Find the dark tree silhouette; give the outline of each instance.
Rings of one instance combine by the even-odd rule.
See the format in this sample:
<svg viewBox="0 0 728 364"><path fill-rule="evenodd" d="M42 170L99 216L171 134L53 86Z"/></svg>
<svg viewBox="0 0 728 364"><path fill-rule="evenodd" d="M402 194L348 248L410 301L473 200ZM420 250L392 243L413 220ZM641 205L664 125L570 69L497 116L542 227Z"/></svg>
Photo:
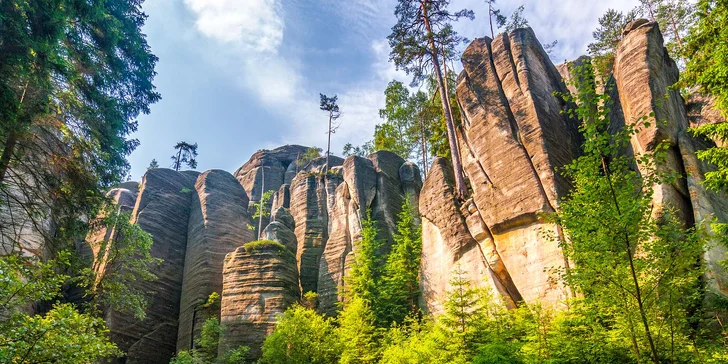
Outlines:
<svg viewBox="0 0 728 364"><path fill-rule="evenodd" d="M198 146L197 143L191 144L183 141L177 143L173 148L178 151L171 158L173 162L172 167L175 171L179 171L183 163L188 165L191 169L195 169L197 167L197 163L195 158L198 155L197 150Z"/></svg>
<svg viewBox="0 0 728 364"><path fill-rule="evenodd" d="M340 124L333 124L341 115L340 109L337 103L338 97L336 94L332 98L320 93L320 110L327 112L329 120L328 121L328 132L327 130L328 137L325 172L327 173L329 168L329 163L331 135L337 130Z"/></svg>

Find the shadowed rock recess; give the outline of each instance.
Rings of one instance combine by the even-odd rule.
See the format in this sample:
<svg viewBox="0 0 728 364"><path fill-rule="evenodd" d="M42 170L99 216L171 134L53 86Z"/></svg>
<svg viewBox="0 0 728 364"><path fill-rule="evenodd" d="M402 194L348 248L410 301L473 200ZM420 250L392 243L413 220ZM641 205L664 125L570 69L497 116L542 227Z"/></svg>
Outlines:
<svg viewBox="0 0 728 364"><path fill-rule="evenodd" d="M385 255L390 251L403 198L411 198L421 215L423 243L421 275L423 308L439 314L454 271L459 270L511 308L523 300L558 306L569 294L562 284L552 279L551 270L569 265L557 243L544 237L545 233L561 236L559 227L542 219L542 213L554 212L573 186L556 171L578 156L583 140L578 130L579 122L561 114L570 105L553 94L570 92L561 78L571 79L570 65L591 61L585 57L559 67L553 65L531 29L519 29L511 33L474 40L464 52L456 90L463 118L456 132L470 194L464 202L455 198L452 165L445 159L436 157L424 182L417 166L390 152L378 151L367 157L331 158L330 170L325 174L325 157L299 164L306 147L293 145L257 152L233 174L216 169L201 174L152 168L138 185L129 183L109 192L122 210L132 211L132 220L154 237L153 255L165 261L153 270L160 280L140 284L153 294L147 320L141 321L112 312L105 312L112 337L127 354L126 363L167 363L176 351L192 348L206 318L218 317L225 328L219 351L246 345L251 348L251 361L260 356L260 344L274 328L276 317L308 292L318 292L320 312L335 316L357 241L361 239L361 220L370 214L377 224ZM728 197L706 191L701 183L710 166L696 159L695 151L710 146L710 141L693 139L686 131L687 126L716 121L708 98L692 100L690 112L680 94L668 87L678 79L678 70L664 48L657 24L641 20L629 25L617 50L613 75L607 81L613 88L615 127L652 114L653 122L633 138L630 153L651 152L660 141L669 143L668 168L684 176L673 183L655 186L655 215L667 207L675 208L686 227L704 223L712 218L728 222ZM727 252L716 246L705 252L709 290L728 295L728 277L717 263ZM115 268L103 266L105 243L114 232L99 231L89 236L99 272ZM272 216L264 218L258 242L258 222L251 219L253 206L266 190L274 193L267 206ZM220 305L208 307L202 305L213 291L222 294Z"/></svg>

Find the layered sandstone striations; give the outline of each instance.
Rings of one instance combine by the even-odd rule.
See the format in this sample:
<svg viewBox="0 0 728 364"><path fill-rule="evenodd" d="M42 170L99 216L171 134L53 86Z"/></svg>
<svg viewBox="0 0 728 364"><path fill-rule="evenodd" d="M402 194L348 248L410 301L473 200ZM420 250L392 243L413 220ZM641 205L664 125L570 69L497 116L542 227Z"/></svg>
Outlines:
<svg viewBox="0 0 728 364"><path fill-rule="evenodd" d="M277 242L267 241L255 241L237 249L225 257L223 272L223 285L220 322L224 329L221 335L222 339L219 348L220 353L245 345L251 349L250 358L260 357L260 348L265 336L273 330L277 316L284 312L290 305L298 301L300 296L298 274L295 255L286 247Z"/></svg>
<svg viewBox="0 0 728 364"><path fill-rule="evenodd" d="M225 255L248 242L254 240L254 232L246 227L251 223L247 212L248 198L242 186L229 172L218 170L211 170L200 174L196 181L191 203L187 234L187 240L179 317L179 329L177 337L177 350L187 350L195 346L194 340L199 334L206 319L219 316L216 307L203 307L209 295L215 292L221 295L223 286L223 262Z"/></svg>
<svg viewBox="0 0 728 364"><path fill-rule="evenodd" d="M147 172L143 178L132 216L132 221L153 237L152 256L163 260L158 266L152 268L158 279L152 282L137 282L141 289L151 293L146 320L140 321L128 315L115 315L107 322L111 331L111 336L127 354L126 363L155 363L168 362L175 352L182 285L190 208L195 183L199 174L195 172L178 172L168 169L154 169Z"/></svg>
<svg viewBox="0 0 728 364"><path fill-rule="evenodd" d="M458 132L464 169L472 189L472 198L461 206L470 232L477 241L483 258L470 264L461 264L465 270L488 270L495 277L502 297L508 302L539 300L554 303L565 297L563 287L551 283L547 270L564 266L564 258L556 242L545 238L543 232L559 233L557 226L542 221L540 214L555 211L561 198L565 197L571 186L568 180L555 171L578 156L581 140L577 122L561 114L569 104L553 94L568 92L557 70L530 29L519 29L511 33L498 35L494 40L487 38L477 39L470 44L462 58L464 71L458 76L457 95L463 111L464 121Z"/></svg>

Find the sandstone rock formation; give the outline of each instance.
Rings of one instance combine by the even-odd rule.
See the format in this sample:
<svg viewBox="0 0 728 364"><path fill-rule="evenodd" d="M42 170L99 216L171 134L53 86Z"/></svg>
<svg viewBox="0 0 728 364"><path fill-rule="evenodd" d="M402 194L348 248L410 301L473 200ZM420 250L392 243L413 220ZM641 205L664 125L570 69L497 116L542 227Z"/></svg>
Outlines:
<svg viewBox="0 0 728 364"><path fill-rule="evenodd" d="M581 142L577 121L565 117L560 112L570 105L553 94L568 92L559 73L546 54L531 29L519 29L511 33L498 35L494 40L482 38L472 42L463 55L463 71L458 78L457 95L463 111L464 121L458 133L463 164L472 189L472 201L465 202L463 211L468 219L468 224L487 259L473 265L464 265L466 270L482 270L484 265L494 270L504 286L501 292L506 301L513 301L521 297L527 301L537 300L554 303L565 297L562 287L552 285L545 270L565 266L564 258L556 242L543 238L543 231L559 232L556 226L543 222L538 214L555 211L561 198L565 197L572 185L555 170L567 164L578 155Z"/></svg>
<svg viewBox="0 0 728 364"><path fill-rule="evenodd" d="M153 237L152 255L164 261L153 269L159 280L152 282L139 282L140 288L152 293L146 320L140 321L127 315L113 315L107 319L112 338L127 355L125 363L157 363L168 361L175 352L182 285L190 207L195 183L199 173L190 171L178 172L168 169L154 169L147 172L143 179L132 215L132 221Z"/></svg>
<svg viewBox="0 0 728 364"><path fill-rule="evenodd" d="M250 356L257 359L260 355L260 348L265 336L273 330L277 316L292 304L298 301L300 297L298 274L295 255L286 247L278 243L269 241L256 241L239 248L225 257L223 272L223 285L220 323L225 329L221 334L222 339L219 346L220 354L244 344L251 348Z"/></svg>
<svg viewBox="0 0 728 364"><path fill-rule="evenodd" d="M659 143L667 144L667 161L658 167L678 173L680 177L671 183L654 186L654 196L655 214L660 214L663 208L668 207L674 209L685 226L689 227L699 224L707 224L714 218L721 222L728 222L728 196L706 191L701 182L705 173L712 167L697 159L695 155L696 150L710 147L704 141L694 138L687 132L690 122L685 102L678 90L670 88L679 79L679 72L676 64L669 56L663 44L663 39L657 24L643 20L638 20L628 25L624 32L624 38L617 48L614 69L614 76L625 123L635 123L645 116L650 125L641 129L631 140L632 151L637 155L654 151ZM708 267L709 289L717 294L728 295L728 275L717 262L725 257L725 249L720 246L715 246L704 254Z"/></svg>
<svg viewBox="0 0 728 364"><path fill-rule="evenodd" d="M187 239L179 316L179 329L177 337L177 350L187 350L195 346L193 341L199 334L206 319L218 316L218 310L213 308L202 308L212 292L222 293L223 284L222 269L225 255L255 238L252 231L246 226L251 223L247 212L248 198L243 188L230 173L219 170L211 170L200 174L196 181L191 203L187 234Z"/></svg>
<svg viewBox="0 0 728 364"><path fill-rule="evenodd" d="M570 92L561 78L570 79L569 64L554 66L530 29L520 29L508 34L473 40L462 57L463 69L457 80L457 96L463 119L456 132L470 195L463 202L454 196L452 167L446 159L436 158L424 183L417 166L389 152L379 151L367 157L331 158L328 174L322 157L301 165L296 162L307 148L295 145L259 151L233 175L215 170L201 174L158 169L148 171L137 193L135 183L110 191L121 209L133 209L133 220L154 237L153 255L165 261L153 270L161 279L142 287L155 293L147 321L140 322L111 313L107 316L112 337L128 354L127 363L167 363L175 351L190 348L205 319L219 314L225 329L219 351L250 345L252 361L258 357L264 336L272 330L277 316L307 292L318 292L320 312L335 316L345 285L345 276L361 235L361 220L371 213L383 244L380 254L389 252L402 202L409 197L421 213L423 245L421 273L422 305L432 313L440 312L454 274L462 274L511 308L523 301L558 305L570 294L549 272L568 265L556 241L545 236L562 237L561 229L545 220L542 214L556 211L573 186L557 171L578 156L583 139L578 131L579 122L561 114L570 104L554 94ZM728 197L704 190L700 181L711 167L696 158L695 153L709 142L690 137L685 128L707 121L712 113L689 114L679 93L668 88L678 77L676 65L668 57L656 24L645 21L631 23L617 51L613 75L606 82L615 102L612 108L614 128L653 114L651 125L633 138L631 153L640 154L652 151L661 141L669 144L667 167L684 176L670 184L655 186L655 205L675 207L685 225L707 224L710 218L728 222ZM262 224L264 242L251 242L258 232L248 230L251 204L259 201L263 191L275 191L269 206L273 214ZM727 252L716 247L706 252L711 292L728 294L728 275L716 264ZM213 291L222 293L220 309L200 309L200 303ZM87 240L98 242L114 234L103 230ZM103 258L103 251L96 249L97 261Z"/></svg>

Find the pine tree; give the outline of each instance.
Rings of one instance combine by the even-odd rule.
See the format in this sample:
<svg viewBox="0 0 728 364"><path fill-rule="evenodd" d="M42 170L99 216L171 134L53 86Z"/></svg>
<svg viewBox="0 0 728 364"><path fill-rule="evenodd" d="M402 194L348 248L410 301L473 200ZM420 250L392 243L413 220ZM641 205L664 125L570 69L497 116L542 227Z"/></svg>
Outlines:
<svg viewBox="0 0 728 364"><path fill-rule="evenodd" d="M152 159L152 160L147 168L148 170L151 169L159 168L159 165L156 159Z"/></svg>
<svg viewBox="0 0 728 364"><path fill-rule="evenodd" d="M449 0L399 0L395 12L397 22L388 38L391 49L390 58L398 69L402 69L413 76L413 83L421 83L431 71L435 77L440 95L456 182L456 195L463 200L467 194L457 142L454 122L448 95L445 77L439 57L442 53L452 55L455 47L464 40L453 29L451 23L463 17L473 19L474 15L472 11L465 9L452 13L448 10Z"/></svg>
<svg viewBox="0 0 728 364"><path fill-rule="evenodd" d="M178 151L171 158L173 162L172 167L175 171L179 171L182 165L183 164L187 164L189 168L195 169L197 166L197 162L195 158L198 156L197 150L198 146L197 143L191 144L183 141L177 143L173 148Z"/></svg>
<svg viewBox="0 0 728 364"><path fill-rule="evenodd" d="M416 316L419 312L418 302L420 294L420 283L419 276L422 247L421 236L421 229L418 223L416 214L411 202L411 198L405 197L401 211L398 215L397 232L393 237L394 242L383 271L381 301L377 309L386 320L387 326L392 323L402 324L407 316Z"/></svg>
<svg viewBox="0 0 728 364"><path fill-rule="evenodd" d="M623 30L627 24L636 18L636 12L631 12L626 14L610 8L599 20L600 27L592 33L595 42L588 44L588 51L594 61L597 70L602 77L606 77L611 73L614 62L616 48L622 38L622 34Z"/></svg>
<svg viewBox="0 0 728 364"><path fill-rule="evenodd" d="M505 27L505 31L508 33L512 32L517 29L521 28L525 28L529 26L529 21L522 15L525 9L525 5L521 5L513 12L509 20L506 21Z"/></svg>
<svg viewBox="0 0 728 364"><path fill-rule="evenodd" d="M340 125L341 124L333 124L341 115L340 109L337 103L338 96L329 97L323 94L320 94L320 110L325 111L328 117L328 127L327 132L328 138L326 158L326 163L325 172L328 173L329 167L329 161L331 141L331 134L334 134Z"/></svg>
<svg viewBox="0 0 728 364"><path fill-rule="evenodd" d="M495 29L499 29L506 25L507 18L501 14L500 10L494 7L496 0L484 0L488 5L489 18L489 22L491 33L491 38L495 38L494 29L494 21L495 23Z"/></svg>

